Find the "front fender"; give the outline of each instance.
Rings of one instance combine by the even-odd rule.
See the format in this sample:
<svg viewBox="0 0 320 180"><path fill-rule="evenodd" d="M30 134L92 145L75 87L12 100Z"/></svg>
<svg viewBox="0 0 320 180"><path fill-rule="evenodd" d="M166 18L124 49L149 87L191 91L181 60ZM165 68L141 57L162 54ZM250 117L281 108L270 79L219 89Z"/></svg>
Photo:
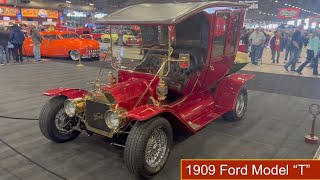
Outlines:
<svg viewBox="0 0 320 180"><path fill-rule="evenodd" d="M127 115L128 118L133 119L139 121L144 121L149 119L165 111L160 107L157 107L157 106L150 104L146 104L148 105L143 105L133 109L134 110L129 111Z"/></svg>
<svg viewBox="0 0 320 180"><path fill-rule="evenodd" d="M80 98L78 97L83 97L89 92L81 89L69 88L58 88L56 89L52 89L47 91L43 93L43 95L48 96L60 96L60 95L68 97L69 99Z"/></svg>
<svg viewBox="0 0 320 180"><path fill-rule="evenodd" d="M249 80L255 77L255 76L256 75L235 73L230 75L223 78L221 82L219 83L215 92L215 102L216 106L218 106L228 111L229 111L233 110L236 104L238 94L245 83Z"/></svg>

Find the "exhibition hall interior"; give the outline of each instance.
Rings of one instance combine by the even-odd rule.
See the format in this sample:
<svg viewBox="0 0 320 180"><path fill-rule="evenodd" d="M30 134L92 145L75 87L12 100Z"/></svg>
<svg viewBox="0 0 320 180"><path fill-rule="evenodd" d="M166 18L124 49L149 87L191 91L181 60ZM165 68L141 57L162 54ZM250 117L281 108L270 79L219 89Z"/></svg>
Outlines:
<svg viewBox="0 0 320 180"><path fill-rule="evenodd" d="M318 71L320 55L320 0L124 0L0 0L0 180L87 180L91 179L134 180L143 179L166 180L191 179L219 179L246 178L229 169L216 169L217 163L228 160L244 174L244 170L239 167L245 163L266 162L293 160L304 160L304 163L320 161L320 116L320 77ZM260 169L264 174L255 176L258 180L275 177L280 180L283 175L297 179L307 177L291 175L294 170L278 169L278 165L268 171ZM209 159L211 164L195 164Z"/></svg>

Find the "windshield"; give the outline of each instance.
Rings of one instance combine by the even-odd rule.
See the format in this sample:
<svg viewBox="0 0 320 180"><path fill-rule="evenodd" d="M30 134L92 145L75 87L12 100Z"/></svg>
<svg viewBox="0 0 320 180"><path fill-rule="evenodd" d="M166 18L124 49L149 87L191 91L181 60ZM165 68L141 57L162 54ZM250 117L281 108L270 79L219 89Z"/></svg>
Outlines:
<svg viewBox="0 0 320 180"><path fill-rule="evenodd" d="M155 53L167 54L168 52L167 41L168 43L168 26L139 26L139 28L132 29L128 29L128 27L120 26L111 26L111 32L117 32L117 36L112 36L114 45L112 45L113 51L113 55L114 59L121 62L121 68L131 70L141 71L145 72L146 68L147 67L143 68L144 61L152 61L153 58L149 55L151 51ZM159 63L161 63L161 59L158 58ZM155 50L149 50L151 49L157 49ZM139 68L135 67L139 66Z"/></svg>
<svg viewBox="0 0 320 180"><path fill-rule="evenodd" d="M61 34L62 38L66 39L69 38L78 38L80 37L76 34L62 34L62 36Z"/></svg>

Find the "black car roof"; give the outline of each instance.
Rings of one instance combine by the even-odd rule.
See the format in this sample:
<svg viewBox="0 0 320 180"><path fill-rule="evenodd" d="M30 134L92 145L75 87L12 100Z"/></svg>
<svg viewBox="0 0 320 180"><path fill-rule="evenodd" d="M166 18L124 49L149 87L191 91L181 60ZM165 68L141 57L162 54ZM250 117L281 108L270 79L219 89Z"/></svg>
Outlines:
<svg viewBox="0 0 320 180"><path fill-rule="evenodd" d="M203 2L181 3L175 3L155 4L149 3L133 5L117 11L105 17L100 19L95 22L97 24L106 24L137 25L158 24L156 25L166 24L166 25L179 23L181 21L185 18L197 13L198 13L204 9L210 7L227 7L248 8L249 5L242 3L237 3L222 1L212 1L210 2Z"/></svg>

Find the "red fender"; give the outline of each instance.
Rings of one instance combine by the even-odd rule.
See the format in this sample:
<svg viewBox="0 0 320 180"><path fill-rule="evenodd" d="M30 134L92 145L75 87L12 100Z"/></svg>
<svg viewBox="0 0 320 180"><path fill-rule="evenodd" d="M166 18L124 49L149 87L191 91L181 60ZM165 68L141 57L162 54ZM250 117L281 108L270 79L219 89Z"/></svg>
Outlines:
<svg viewBox="0 0 320 180"><path fill-rule="evenodd" d="M233 110L236 104L237 97L242 86L249 80L255 77L255 76L256 75L235 73L225 77L220 83L219 83L215 93L215 98L216 106L218 106L228 111L229 111Z"/></svg>
<svg viewBox="0 0 320 180"><path fill-rule="evenodd" d="M160 107L158 107L152 104L146 104L148 105L143 105L133 109L132 110L128 112L127 116L128 118L133 119L139 121L144 121L149 119L165 111Z"/></svg>
<svg viewBox="0 0 320 180"><path fill-rule="evenodd" d="M69 99L80 98L78 97L83 97L89 92L81 89L67 88L58 88L56 89L52 89L45 92L43 94L47 96L57 96L62 95L68 97Z"/></svg>

